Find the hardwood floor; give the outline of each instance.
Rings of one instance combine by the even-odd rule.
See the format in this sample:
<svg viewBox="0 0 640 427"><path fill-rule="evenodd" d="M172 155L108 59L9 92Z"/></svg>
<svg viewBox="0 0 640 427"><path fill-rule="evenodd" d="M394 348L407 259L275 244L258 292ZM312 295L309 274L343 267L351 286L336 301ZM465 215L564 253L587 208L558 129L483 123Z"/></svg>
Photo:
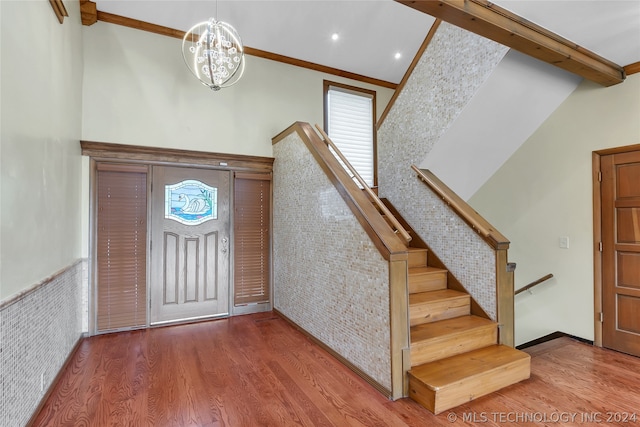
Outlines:
<svg viewBox="0 0 640 427"><path fill-rule="evenodd" d="M530 379L436 416L409 399L390 401L281 318L270 312L207 322L92 337L83 341L32 425L37 426L229 426L410 426L589 425L640 426L640 359L619 353L594 347L568 338L561 338L526 349L532 356Z"/></svg>

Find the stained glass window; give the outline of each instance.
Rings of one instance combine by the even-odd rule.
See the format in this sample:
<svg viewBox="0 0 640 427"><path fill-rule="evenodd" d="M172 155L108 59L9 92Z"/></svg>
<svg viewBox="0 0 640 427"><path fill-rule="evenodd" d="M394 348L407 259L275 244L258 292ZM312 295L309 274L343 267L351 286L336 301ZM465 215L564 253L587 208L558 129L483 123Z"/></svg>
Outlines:
<svg viewBox="0 0 640 427"><path fill-rule="evenodd" d="M197 180L185 180L178 183L165 186L165 218L174 220L187 225L198 225L212 219L217 219L217 188L209 186Z"/></svg>

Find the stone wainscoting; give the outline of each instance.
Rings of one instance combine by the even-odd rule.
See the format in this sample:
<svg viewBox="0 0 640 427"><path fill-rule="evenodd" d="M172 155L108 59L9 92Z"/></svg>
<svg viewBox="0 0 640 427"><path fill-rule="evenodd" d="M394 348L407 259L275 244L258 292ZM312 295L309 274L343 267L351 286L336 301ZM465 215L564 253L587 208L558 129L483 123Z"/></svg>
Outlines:
<svg viewBox="0 0 640 427"><path fill-rule="evenodd" d="M82 289L86 270L86 260L78 261L29 289L0 302L0 424L4 427L21 427L26 425L81 336L83 327Z"/></svg>

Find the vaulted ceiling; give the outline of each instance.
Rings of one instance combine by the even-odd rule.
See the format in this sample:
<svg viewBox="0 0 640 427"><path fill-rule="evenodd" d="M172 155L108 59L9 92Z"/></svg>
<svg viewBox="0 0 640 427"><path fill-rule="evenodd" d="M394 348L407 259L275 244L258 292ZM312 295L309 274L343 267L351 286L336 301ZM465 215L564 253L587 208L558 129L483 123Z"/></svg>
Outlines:
<svg viewBox="0 0 640 427"><path fill-rule="evenodd" d="M185 32L194 24L212 17L229 23L235 27L248 47L392 83L399 83L434 21L434 17L419 10L429 11L439 9L433 5L450 3L465 8L478 4L486 4L490 9L492 4L483 0L407 1L377 0L352 0L330 1L305 0L291 1L251 0L96 0L97 10L105 14L121 16ZM640 0L497 0L494 5L519 18L521 22L534 24L575 44L578 50L585 49L620 67L636 64L640 61ZM446 22L452 16L441 16ZM337 40L332 39L332 34L337 34Z"/></svg>
<svg viewBox="0 0 640 427"><path fill-rule="evenodd" d="M439 138L425 159L415 161L422 167L429 168L463 198L468 199L532 134L575 89L583 77L604 86L616 85L624 81L626 75L640 72L640 0L496 0L495 4L484 0L343 0L339 1L311 0L283 1L260 0L124 0L80 0L88 23L95 19L130 26L179 38L195 24L213 17L232 24L241 36L247 53L304 66L392 88L402 84L403 78L436 20L448 22L499 42L512 48L463 110Z"/></svg>

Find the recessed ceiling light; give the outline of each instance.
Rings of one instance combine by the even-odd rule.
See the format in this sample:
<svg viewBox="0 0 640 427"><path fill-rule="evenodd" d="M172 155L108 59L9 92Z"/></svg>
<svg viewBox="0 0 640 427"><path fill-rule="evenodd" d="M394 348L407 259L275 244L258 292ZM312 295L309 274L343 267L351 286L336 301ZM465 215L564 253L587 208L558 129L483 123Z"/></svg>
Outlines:
<svg viewBox="0 0 640 427"><path fill-rule="evenodd" d="M339 35L338 33L334 33L331 35L331 39L334 41L337 41L339 39Z"/></svg>
<svg viewBox="0 0 640 427"><path fill-rule="evenodd" d="M402 56L400 52L396 52L394 56L394 57L396 60L401 58L401 56Z"/></svg>

